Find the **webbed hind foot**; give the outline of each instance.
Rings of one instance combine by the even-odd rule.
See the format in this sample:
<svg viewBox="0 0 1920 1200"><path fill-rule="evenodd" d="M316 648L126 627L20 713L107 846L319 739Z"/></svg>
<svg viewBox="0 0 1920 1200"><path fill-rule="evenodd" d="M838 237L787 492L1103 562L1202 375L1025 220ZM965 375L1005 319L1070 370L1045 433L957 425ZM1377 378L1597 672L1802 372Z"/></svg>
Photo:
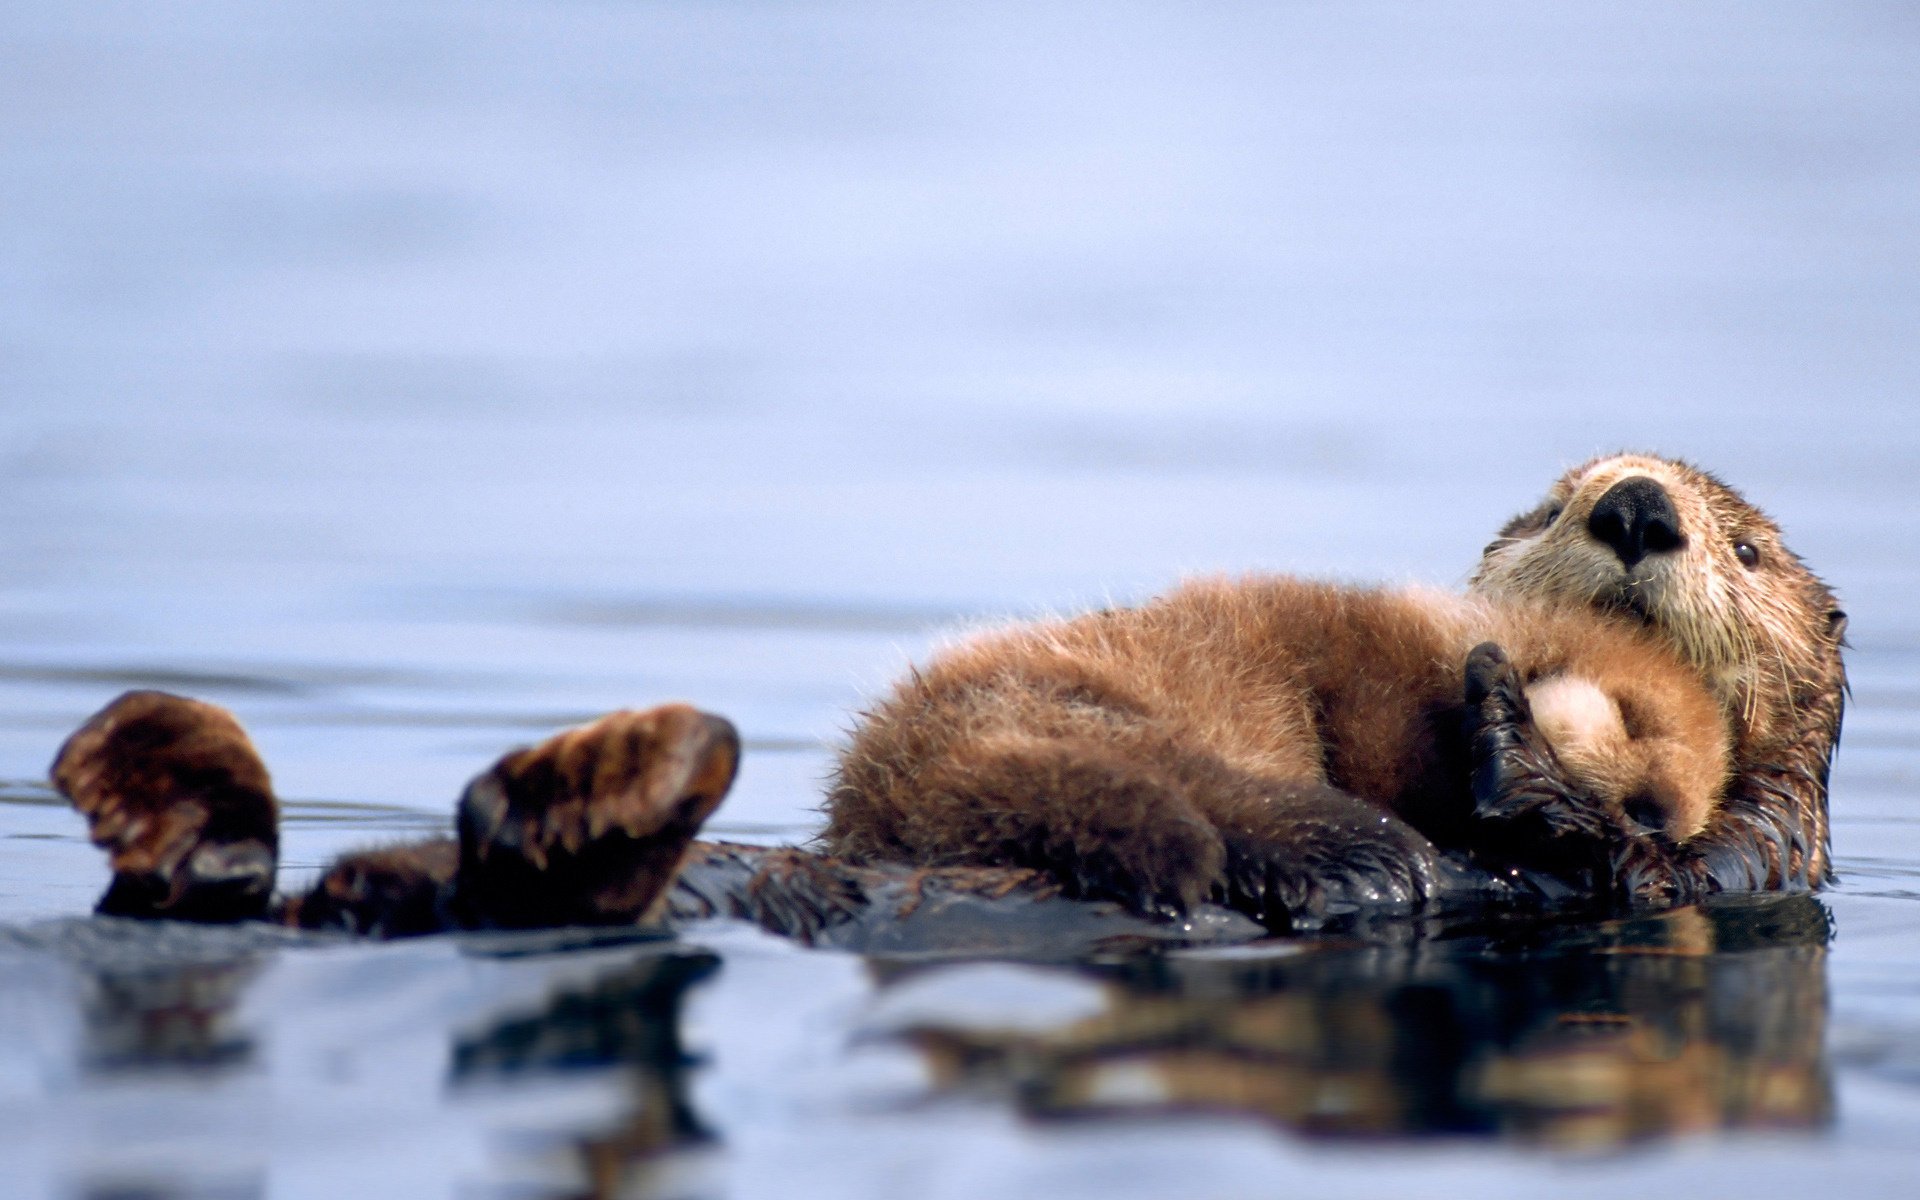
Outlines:
<svg viewBox="0 0 1920 1200"><path fill-rule="evenodd" d="M462 924L515 928L628 923L647 917L672 877L690 841L730 788L739 760L739 739L731 723L685 705L668 705L644 711L620 711L506 756L468 785L457 810L460 860L453 908Z"/></svg>
<svg viewBox="0 0 1920 1200"><path fill-rule="evenodd" d="M101 914L214 922L236 921L265 916L272 896L278 851L277 807L267 770L243 729L230 713L217 706L158 691L131 691L116 698L64 742L50 771L54 785L87 818L91 840L108 851L114 878L96 908Z"/></svg>

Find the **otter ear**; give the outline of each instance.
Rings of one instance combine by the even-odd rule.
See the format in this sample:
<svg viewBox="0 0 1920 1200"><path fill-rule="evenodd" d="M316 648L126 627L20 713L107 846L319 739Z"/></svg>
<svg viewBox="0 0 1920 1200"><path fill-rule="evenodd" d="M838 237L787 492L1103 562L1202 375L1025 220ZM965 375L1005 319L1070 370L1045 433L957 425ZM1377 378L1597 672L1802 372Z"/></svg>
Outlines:
<svg viewBox="0 0 1920 1200"><path fill-rule="evenodd" d="M1829 635L1836 641L1843 640L1848 623L1848 614L1839 608L1830 609L1827 615Z"/></svg>

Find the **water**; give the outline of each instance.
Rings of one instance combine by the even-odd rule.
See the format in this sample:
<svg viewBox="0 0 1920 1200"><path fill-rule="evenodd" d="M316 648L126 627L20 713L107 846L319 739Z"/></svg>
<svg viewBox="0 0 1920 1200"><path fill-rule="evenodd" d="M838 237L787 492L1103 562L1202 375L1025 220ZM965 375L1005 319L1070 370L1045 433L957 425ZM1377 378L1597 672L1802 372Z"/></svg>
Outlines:
<svg viewBox="0 0 1920 1200"><path fill-rule="evenodd" d="M613 1178L658 1195L1127 1195L1605 1193L1655 1183L1709 1193L1906 1192L1920 1107L1920 829L1909 803L1920 780L1920 441L1919 28L1899 5L1216 5L1199 12L1130 5L762 6L490 3L70 5L17 0L0 13L0 943L0 1190L23 1195L575 1194ZM672 946L206 943L81 922L106 872L42 779L61 736L123 687L159 685L231 705L255 733L288 804L288 883L348 846L435 830L464 780L503 749L610 708L685 697L737 720L750 754L715 832L770 843L807 835L830 744L864 694L968 624L1153 594L1189 572L1258 570L1457 583L1493 528L1572 460L1628 445L1696 458L1753 495L1852 612L1854 698L1833 786L1839 885L1807 910L1709 910L1523 944L1452 939L1129 967L920 969L796 949L733 926L691 928ZM1158 996L1241 1072L1180 1069L1130 1039ZM1570 1116L1522 1106L1529 1080L1575 1095L1576 1069L1644 1099ZM1327 1032L1314 998L1339 995L1373 1026ZM1426 1050L1481 1073L1388 1069ZM1665 1039L1642 1044L1591 1017L1603 1009ZM1480 1023L1411 1022L1435 998ZM949 1060L986 1022L973 1071ZM1170 1079L1239 1087L1194 1097Z"/></svg>

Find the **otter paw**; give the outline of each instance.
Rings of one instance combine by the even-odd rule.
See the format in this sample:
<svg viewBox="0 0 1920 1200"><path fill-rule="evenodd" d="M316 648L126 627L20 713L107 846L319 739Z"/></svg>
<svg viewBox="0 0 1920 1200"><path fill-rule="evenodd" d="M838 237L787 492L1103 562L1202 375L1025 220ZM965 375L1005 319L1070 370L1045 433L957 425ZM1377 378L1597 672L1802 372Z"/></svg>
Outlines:
<svg viewBox="0 0 1920 1200"><path fill-rule="evenodd" d="M277 807L266 768L241 726L226 709L158 691L131 691L119 697L86 722L62 746L50 771L54 785L88 821L91 840L109 852L114 877L97 910L104 914L215 922L260 918L270 903L277 863Z"/></svg>
<svg viewBox="0 0 1920 1200"><path fill-rule="evenodd" d="M729 722L684 705L670 705L640 712L620 711L506 756L469 785L458 806L460 864L455 904L464 924L525 928L575 924L627 923L644 917L670 881L690 840L724 797L738 768L739 738Z"/></svg>
<svg viewBox="0 0 1920 1200"><path fill-rule="evenodd" d="M1696 901L1704 888L1685 860L1663 841L1645 837L1621 841L1613 849L1609 872L1617 899L1641 908L1663 908Z"/></svg>
<svg viewBox="0 0 1920 1200"><path fill-rule="evenodd" d="M1180 921L1205 900L1218 881L1225 854L1220 836L1209 824L1191 817L1176 817L1142 826L1128 834L1116 834L1112 844L1092 852L1084 845L1049 848L1046 853L1019 860L1008 857L976 860L954 866L1030 870L1056 884L1062 894L1073 899L1116 903L1135 915L1152 920Z"/></svg>
<svg viewBox="0 0 1920 1200"><path fill-rule="evenodd" d="M1220 834L1208 823L1195 817L1169 815L1165 820L1135 827L1129 845L1112 847L1109 855L1078 855L1067 872L1056 871L1071 896L1115 901L1138 915L1158 920L1179 921L1205 900L1220 871L1225 855Z"/></svg>
<svg viewBox="0 0 1920 1200"><path fill-rule="evenodd" d="M1502 826L1505 840L1532 843L1602 842L1611 839L1614 823L1604 806L1566 775L1533 721L1521 678L1502 648L1488 641L1472 649L1466 663L1464 692L1469 718L1472 793L1477 819Z"/></svg>
<svg viewBox="0 0 1920 1200"><path fill-rule="evenodd" d="M1346 793L1320 785L1280 785L1262 797L1260 806L1234 814L1222 831L1228 855L1224 882L1213 898L1277 930L1314 927L1336 913L1358 909L1415 909L1439 892L1445 869L1440 851L1420 833L1394 815Z"/></svg>

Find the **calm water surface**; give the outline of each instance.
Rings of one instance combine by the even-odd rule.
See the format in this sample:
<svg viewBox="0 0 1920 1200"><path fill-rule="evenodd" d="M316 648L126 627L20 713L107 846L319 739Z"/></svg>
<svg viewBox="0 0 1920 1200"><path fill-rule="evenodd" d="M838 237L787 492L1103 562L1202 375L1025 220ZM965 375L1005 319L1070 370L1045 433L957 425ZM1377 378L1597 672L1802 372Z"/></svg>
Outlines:
<svg viewBox="0 0 1920 1200"><path fill-rule="evenodd" d="M0 18L0 1195L1131 1196L1617 1194L1657 1185L1704 1195L1911 1195L1920 1158L1920 484L1920 25L1899 5L1215 5L977 5L939 17L901 6L485 3L75 5L14 0ZM969 624L1147 596L1191 572L1269 570L1456 585L1493 528L1572 460L1628 445L1697 458L1772 510L1852 612L1854 696L1833 789L1839 886L1820 897L1740 901L1602 925L1370 929L1366 937L1043 966L883 960L804 950L722 923L656 942L441 938L381 947L85 920L106 871L43 775L62 736L122 688L155 685L231 705L255 733L286 799L289 885L342 848L438 830L463 781L501 751L610 708L688 698L738 721L750 756L715 833L771 843L807 836L831 744L865 694Z"/></svg>

